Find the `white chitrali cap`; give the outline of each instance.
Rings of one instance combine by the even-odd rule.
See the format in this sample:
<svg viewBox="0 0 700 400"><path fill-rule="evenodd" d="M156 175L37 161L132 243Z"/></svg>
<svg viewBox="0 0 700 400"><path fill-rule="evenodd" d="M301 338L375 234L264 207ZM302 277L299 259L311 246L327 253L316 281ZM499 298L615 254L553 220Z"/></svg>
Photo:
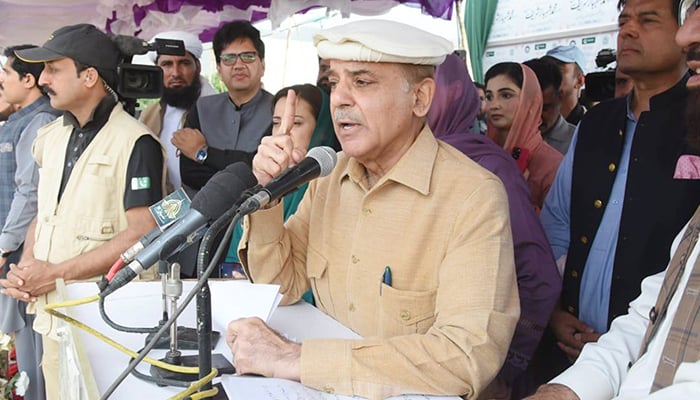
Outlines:
<svg viewBox="0 0 700 400"><path fill-rule="evenodd" d="M442 63L447 55L453 51L453 44L446 39L405 24L386 20L371 19L354 22L324 30L314 35L314 41L320 58L364 62L379 62L424 65L438 65Z"/></svg>
<svg viewBox="0 0 700 400"><path fill-rule="evenodd" d="M197 36L191 33L183 31L168 31L157 34L153 37L151 41L158 39L163 39L182 40L184 43L186 51L192 54L195 58L199 59L203 52L203 47L202 43ZM156 63L157 53L154 51L150 51L148 55L152 62Z"/></svg>

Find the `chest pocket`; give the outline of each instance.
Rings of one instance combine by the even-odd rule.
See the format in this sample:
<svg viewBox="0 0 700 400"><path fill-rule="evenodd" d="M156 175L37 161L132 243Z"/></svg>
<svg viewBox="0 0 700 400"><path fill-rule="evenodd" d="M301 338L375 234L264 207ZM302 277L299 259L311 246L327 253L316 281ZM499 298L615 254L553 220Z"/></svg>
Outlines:
<svg viewBox="0 0 700 400"><path fill-rule="evenodd" d="M417 291L399 290L393 287L381 284L381 294L379 298L380 305L379 305L377 326L379 327L379 336L386 337L418 333L423 334L432 326L435 320L435 312L436 290L422 291Z"/></svg>

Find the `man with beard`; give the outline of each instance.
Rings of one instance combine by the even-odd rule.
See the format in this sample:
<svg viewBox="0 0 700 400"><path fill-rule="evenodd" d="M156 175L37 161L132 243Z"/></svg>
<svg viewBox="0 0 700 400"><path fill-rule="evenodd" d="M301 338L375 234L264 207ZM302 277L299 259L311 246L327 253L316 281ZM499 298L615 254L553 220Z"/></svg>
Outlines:
<svg viewBox="0 0 700 400"><path fill-rule="evenodd" d="M166 151L167 175L167 189L168 193L178 189L181 185L178 148L172 143L173 132L183 127L187 112L195 103L199 97L215 94L214 88L200 75L201 69L200 59L203 49L201 41L193 34L181 31L171 31L158 34L153 39L167 39L180 40L184 42L186 52L185 56L160 55L155 52L149 52L150 59L163 70L163 82L164 88L163 95L159 102L150 105L141 113L140 120L152 130L160 139Z"/></svg>
<svg viewBox="0 0 700 400"><path fill-rule="evenodd" d="M620 0L617 67L632 77L634 88L629 96L603 102L589 111L578 126L569 151L561 164L542 211L541 219L558 263L564 267L562 297L550 320L550 327L555 337L548 346L542 344L543 369L553 367L540 377L540 382L547 381L570 365L586 343L594 342L609 329L613 319L628 312L628 303L639 295L639 285L644 277L658 273L666 265L673 239L693 213L700 199L700 180L673 179L678 158L687 152L685 115L688 73L682 48L673 41L678 29L678 0Z"/></svg>
<svg viewBox="0 0 700 400"><path fill-rule="evenodd" d="M628 313L614 321L610 330L595 343L585 346L575 365L568 369L548 384L541 387L529 400L609 399L614 398L667 400L700 398L700 320L696 317L700 312L700 304L697 294L700 289L700 248L697 241L700 228L700 207L690 221L673 242L671 261L665 271L649 277L643 281L641 295L631 303ZM679 22L683 24L676 36L676 42L687 54L687 66L693 70L700 68L700 12L696 11L700 4L699 0L685 0L680 3ZM688 103L688 130L687 141L696 153L700 147L700 77L694 76L686 82L691 92ZM697 166L698 156L685 154L680 157L675 170L676 178L699 180L700 176Z"/></svg>

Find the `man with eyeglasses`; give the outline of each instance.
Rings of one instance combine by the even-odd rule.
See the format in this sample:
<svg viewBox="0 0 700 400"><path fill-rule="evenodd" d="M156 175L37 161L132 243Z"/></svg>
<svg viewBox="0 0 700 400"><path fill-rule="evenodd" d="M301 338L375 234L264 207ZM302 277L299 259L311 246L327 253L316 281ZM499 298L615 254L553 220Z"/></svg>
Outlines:
<svg viewBox="0 0 700 400"><path fill-rule="evenodd" d="M541 387L529 400L626 399L674 400L700 398L700 318L700 300L698 294L700 290L700 246L697 241L700 230L700 207L690 221L675 239L671 251L671 259L666 270L643 280L641 295L629 305L629 313L616 319L608 332L595 343L586 345L576 363L548 384ZM699 161L700 143L700 79L696 75L687 80L686 88L690 91L687 123L688 131L686 138L692 153L679 157L674 175L679 179L700 179ZM687 66L692 70L700 69L700 12L696 12L700 0L680 2L678 16L682 26L675 36L676 42L687 56Z"/></svg>
<svg viewBox="0 0 700 400"><path fill-rule="evenodd" d="M262 88L261 79L265 70L265 47L258 30L248 21L233 21L222 26L216 33L213 40L213 48L217 65L217 70L228 91L224 93L210 96L200 97L193 108L188 112L184 128L174 132L172 142L181 151L180 166L182 184L192 197L217 172L236 161L243 161L250 164L262 137L271 133L272 121L272 95Z"/></svg>

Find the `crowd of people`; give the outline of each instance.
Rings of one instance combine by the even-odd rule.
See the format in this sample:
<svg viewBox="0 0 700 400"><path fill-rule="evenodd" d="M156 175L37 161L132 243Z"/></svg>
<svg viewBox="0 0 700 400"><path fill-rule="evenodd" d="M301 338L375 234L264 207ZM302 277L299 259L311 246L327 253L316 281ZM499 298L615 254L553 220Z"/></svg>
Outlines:
<svg viewBox="0 0 700 400"><path fill-rule="evenodd" d="M156 225L147 208L180 187L192 198L217 172L234 163L246 163L261 186L303 160L311 147L328 146L340 152L333 171L264 206L237 225L216 273L220 278L279 284L285 305L304 299L363 337L359 339L289 340L255 317L230 321L225 335L237 373L295 380L321 391L378 399L405 394L448 395L474 399L685 399L700 397L700 245L700 79L700 0L619 0L616 97L591 105L582 100L587 61L577 46L557 46L538 59L498 63L486 71L483 84L473 81L466 64L447 40L403 23L380 20L356 21L319 32L313 37L319 58L318 82L292 85L273 94L264 90L265 46L257 29L245 20L221 25L212 40L217 70L227 91L217 94L201 75L202 43L196 35L181 31L160 32L158 38L183 40L186 52L181 56L152 53L151 60L163 70L164 95L135 118L123 109L116 87L120 51L109 35L86 23L58 28L45 44L7 47L0 77L0 189L0 331L14 334L19 366L31 379L25 399L59 399L57 323L42 308L56 299L56 280L94 280L106 273L120 254ZM195 245L178 255L185 275L194 276Z"/></svg>

